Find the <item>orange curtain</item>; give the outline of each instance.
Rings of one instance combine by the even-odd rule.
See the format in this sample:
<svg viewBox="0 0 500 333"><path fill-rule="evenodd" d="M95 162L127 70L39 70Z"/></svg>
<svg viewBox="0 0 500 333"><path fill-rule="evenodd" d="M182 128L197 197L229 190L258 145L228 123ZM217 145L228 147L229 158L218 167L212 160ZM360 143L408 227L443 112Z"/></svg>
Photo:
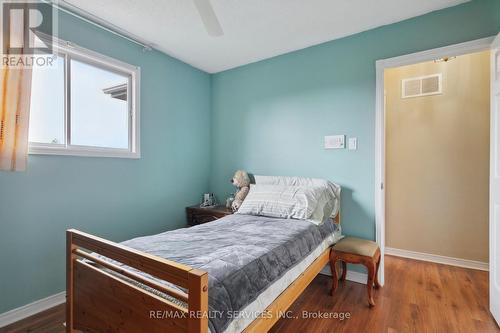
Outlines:
<svg viewBox="0 0 500 333"><path fill-rule="evenodd" d="M29 116L31 89L32 69L28 67L24 68L12 67L8 67L4 65L1 69L0 74L0 170L9 171L24 171L26 168L28 152L28 136ZM15 36L11 36L11 38L22 38L22 32Z"/></svg>
<svg viewBox="0 0 500 333"><path fill-rule="evenodd" d="M1 95L0 102L1 109L0 112L0 170L17 171L23 171L26 169L28 150L28 132L32 69L10 69L5 67L1 69L0 78L0 91Z"/></svg>

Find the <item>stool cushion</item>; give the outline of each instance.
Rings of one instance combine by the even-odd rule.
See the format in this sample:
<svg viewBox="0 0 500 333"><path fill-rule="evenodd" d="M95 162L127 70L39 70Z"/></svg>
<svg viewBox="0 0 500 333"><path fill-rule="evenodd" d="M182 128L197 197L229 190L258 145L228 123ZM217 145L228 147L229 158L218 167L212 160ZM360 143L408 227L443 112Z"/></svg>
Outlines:
<svg viewBox="0 0 500 333"><path fill-rule="evenodd" d="M368 240L351 237L345 237L336 244L335 244L333 248L335 251L339 251L369 257L373 257L375 253L378 248L378 243Z"/></svg>

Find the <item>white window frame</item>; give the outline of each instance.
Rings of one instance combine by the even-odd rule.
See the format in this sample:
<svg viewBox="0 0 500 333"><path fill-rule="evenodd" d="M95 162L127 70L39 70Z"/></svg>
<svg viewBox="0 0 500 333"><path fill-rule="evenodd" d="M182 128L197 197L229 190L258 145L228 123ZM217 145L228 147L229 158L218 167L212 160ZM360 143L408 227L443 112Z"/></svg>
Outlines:
<svg viewBox="0 0 500 333"><path fill-rule="evenodd" d="M54 53L65 58L64 79L65 100L64 111L64 120L65 144L56 144L29 142L29 154L98 157L125 158L140 159L140 67L134 66L63 40L53 37L44 36L44 42L48 42L52 44ZM127 94L128 98L129 114L128 138L129 140L128 149L99 147L76 145L71 144L71 131L70 127L71 123L70 119L71 115L70 110L71 59L81 61L87 64L124 75L130 76Z"/></svg>

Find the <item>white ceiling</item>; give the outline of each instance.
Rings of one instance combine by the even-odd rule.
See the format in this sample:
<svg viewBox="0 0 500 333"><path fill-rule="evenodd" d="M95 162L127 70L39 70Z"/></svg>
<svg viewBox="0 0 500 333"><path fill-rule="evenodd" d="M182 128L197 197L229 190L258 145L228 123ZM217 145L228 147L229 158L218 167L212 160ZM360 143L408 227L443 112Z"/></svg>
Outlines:
<svg viewBox="0 0 500 333"><path fill-rule="evenodd" d="M192 0L65 0L69 3L78 7L152 43L155 48L198 68L210 73L218 72L353 34L427 13L436 10L466 2L469 0L224 0L210 0L224 32L222 37L212 37L208 35Z"/></svg>

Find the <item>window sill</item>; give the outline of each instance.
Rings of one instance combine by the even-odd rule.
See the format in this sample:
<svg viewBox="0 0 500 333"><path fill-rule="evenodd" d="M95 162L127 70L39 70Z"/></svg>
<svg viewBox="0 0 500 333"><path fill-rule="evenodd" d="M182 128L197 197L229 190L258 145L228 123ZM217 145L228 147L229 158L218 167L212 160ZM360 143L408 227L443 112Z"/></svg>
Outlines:
<svg viewBox="0 0 500 333"><path fill-rule="evenodd" d="M135 159L141 159L140 152L133 152L126 150L108 148L86 147L63 147L65 146L58 147L40 146L36 146L30 145L29 150L29 155L54 155L67 156L90 157L120 158Z"/></svg>

